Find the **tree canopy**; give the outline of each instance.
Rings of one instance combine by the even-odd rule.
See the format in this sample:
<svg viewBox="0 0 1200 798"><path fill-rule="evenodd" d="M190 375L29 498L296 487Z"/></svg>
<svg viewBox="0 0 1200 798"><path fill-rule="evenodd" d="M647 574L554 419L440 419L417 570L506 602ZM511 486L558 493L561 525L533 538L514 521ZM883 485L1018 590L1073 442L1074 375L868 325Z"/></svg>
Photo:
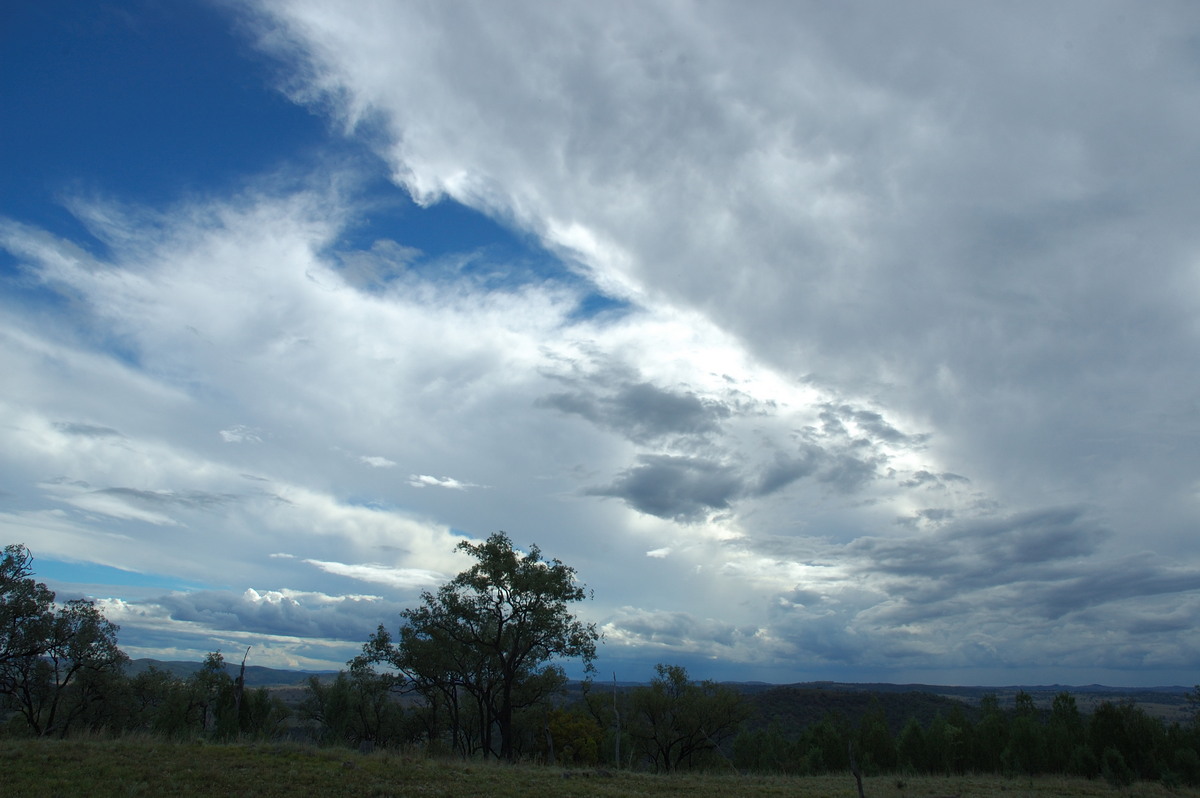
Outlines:
<svg viewBox="0 0 1200 798"><path fill-rule="evenodd" d="M382 625L366 644L355 664L385 664L395 668L411 688L425 695L434 711L441 709L447 714L454 746L464 753L475 751L508 759L514 758L514 712L537 704L562 686L566 677L557 659L581 659L590 670L599 636L594 624L586 624L577 619L568 606L588 598L586 587L578 582L575 570L556 559L544 560L536 544L525 554L515 548L505 532L498 532L479 544L463 541L456 547L477 561L434 593L423 592L420 606L404 610L396 641Z"/></svg>
<svg viewBox="0 0 1200 798"><path fill-rule="evenodd" d="M73 720L85 712L103 689L104 679L120 673L128 658L117 646L117 626L104 618L91 601L78 598L56 607L54 592L32 577L32 556L24 545L14 544L5 547L0 563L0 694L23 716L36 735L65 734Z"/></svg>

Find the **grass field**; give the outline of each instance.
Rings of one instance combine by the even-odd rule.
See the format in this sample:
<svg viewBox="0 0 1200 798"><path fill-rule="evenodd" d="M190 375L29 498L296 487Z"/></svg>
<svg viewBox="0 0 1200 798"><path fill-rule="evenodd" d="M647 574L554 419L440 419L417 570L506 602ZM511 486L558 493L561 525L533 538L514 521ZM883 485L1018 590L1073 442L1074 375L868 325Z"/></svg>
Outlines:
<svg viewBox="0 0 1200 798"><path fill-rule="evenodd" d="M798 798L858 798L851 775L796 778L743 776L730 773L662 775L441 760L390 753L359 754L346 751L290 745L256 745L174 744L143 740L0 740L0 796L7 798L50 798L124 796L253 796L257 798L319 796L364 798L490 796L502 798L613 796L679 798L733 798L763 796ZM1200 789L1168 790L1156 783L1139 783L1120 791L1103 782L1054 777L1006 779L995 776L864 778L866 798L974 798L978 796L1027 796L1200 798Z"/></svg>

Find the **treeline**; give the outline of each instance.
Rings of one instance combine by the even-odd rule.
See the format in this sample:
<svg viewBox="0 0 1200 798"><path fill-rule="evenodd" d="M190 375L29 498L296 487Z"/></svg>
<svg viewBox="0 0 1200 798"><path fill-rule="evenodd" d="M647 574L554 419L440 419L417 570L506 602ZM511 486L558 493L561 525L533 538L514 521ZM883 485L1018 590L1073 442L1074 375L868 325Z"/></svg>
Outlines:
<svg viewBox="0 0 1200 798"><path fill-rule="evenodd" d="M734 740L732 757L739 770L809 774L849 771L853 755L864 772L930 774L996 773L1015 775L1063 774L1093 778L1102 776L1121 786L1135 779L1160 780L1168 784L1200 785L1200 724L1196 718L1185 724L1154 718L1131 702L1103 702L1089 715L1082 714L1070 692L1059 692L1049 710L1038 710L1028 693L1019 692L1011 708L1002 708L994 695L984 696L978 708L955 707L925 722L911 717L896 734L878 702L853 725L840 714L831 714L797 735L786 735L778 725L742 733ZM1200 710L1200 686L1191 698Z"/></svg>
<svg viewBox="0 0 1200 798"><path fill-rule="evenodd" d="M728 751L742 723L749 717L750 706L733 687L691 680L683 666L658 665L649 685L615 690L585 681L580 696L571 702L561 693L543 695L539 701L526 704L513 716L508 736L513 758L559 765L648 769L669 772L682 769L732 766ZM295 730L321 743L366 749L378 746L419 745L434 753L456 753L465 757L487 755L481 711L467 702L458 714L447 713L439 704L405 688L404 682L362 666L361 660L331 681L311 676L298 715L300 726Z"/></svg>
<svg viewBox="0 0 1200 798"><path fill-rule="evenodd" d="M649 686L619 689L588 682L574 702L533 706L516 718L513 741L518 757L562 764L676 771L688 769L731 769L742 772L812 775L847 772L858 766L866 775L1057 774L1106 779L1121 786L1136 780L1156 780L1168 785L1200 785L1200 722L1168 723L1130 702L1103 702L1090 715L1081 712L1069 691L1058 694L1049 710L1038 710L1029 694L1019 692L1012 707L1001 707L995 695L985 695L977 707L920 695L908 695L907 702L922 716L929 703L950 707L924 720L914 715L898 725L895 720L896 701L885 709L885 696L875 696L855 723L837 710L797 731L785 732L778 720L762 726L761 706L729 685L691 681L683 667L660 665ZM435 722L436 713L421 702L402 708L371 672L341 673L332 685L312 678L303 712L322 742L359 746L365 743L408 741L446 747L453 730ZM801 691L774 698L774 713L790 702L802 714L823 691ZM1200 686L1191 698L1200 711Z"/></svg>
<svg viewBox="0 0 1200 798"><path fill-rule="evenodd" d="M117 644L118 627L103 616L91 601L73 600L58 605L54 592L33 578L32 555L22 544L7 545L0 560L0 728L8 735L63 736L85 731L118 734L137 731L177 738L203 735L224 740L247 736L270 737L281 732L289 713L280 700L265 689L247 690L244 686L245 659L238 677L229 675L220 652L211 652L198 672L185 679L153 667L130 678L124 671L130 660Z"/></svg>
<svg viewBox="0 0 1200 798"><path fill-rule="evenodd" d="M71 682L56 682L52 676L21 684L15 694L5 695L9 716L1 728L7 736L50 736L63 738L82 733L118 736L133 733L145 733L171 740L209 739L219 741L246 739L274 739L286 734L293 712L265 687L247 689L242 679L228 674L221 652L211 652L200 669L185 679L153 666L131 677L124 672L124 666L96 670L85 665Z"/></svg>

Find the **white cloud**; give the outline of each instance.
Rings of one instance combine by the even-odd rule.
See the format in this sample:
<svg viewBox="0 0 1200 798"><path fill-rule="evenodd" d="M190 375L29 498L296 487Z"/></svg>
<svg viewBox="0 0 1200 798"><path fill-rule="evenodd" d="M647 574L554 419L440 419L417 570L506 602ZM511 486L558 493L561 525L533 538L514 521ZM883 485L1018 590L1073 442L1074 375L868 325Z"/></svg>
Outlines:
<svg viewBox="0 0 1200 798"><path fill-rule="evenodd" d="M409 481L410 486L419 488L428 487L438 487L456 490L465 490L470 487L480 487L469 483L465 483L449 477L438 477L427 475L419 475L415 474L410 476Z"/></svg>
<svg viewBox="0 0 1200 798"><path fill-rule="evenodd" d="M397 464L393 461L381 456L360 456L359 461L374 468L388 468L395 467Z"/></svg>
<svg viewBox="0 0 1200 798"><path fill-rule="evenodd" d="M219 434L223 441L227 443L251 443L255 444L262 443L262 439L260 435L257 431L241 425L236 425L228 429L219 430Z"/></svg>
<svg viewBox="0 0 1200 798"><path fill-rule="evenodd" d="M445 575L428 570L405 568L396 568L375 564L349 564L306 559L305 562L329 573L347 577L361 581L382 584L404 589L432 587L445 580Z"/></svg>

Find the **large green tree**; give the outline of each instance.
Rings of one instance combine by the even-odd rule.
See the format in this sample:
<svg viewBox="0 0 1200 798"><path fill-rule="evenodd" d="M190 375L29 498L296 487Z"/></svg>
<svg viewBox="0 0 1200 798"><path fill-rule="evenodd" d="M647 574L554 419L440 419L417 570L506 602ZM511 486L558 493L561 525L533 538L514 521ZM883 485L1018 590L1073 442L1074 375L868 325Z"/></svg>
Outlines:
<svg viewBox="0 0 1200 798"><path fill-rule="evenodd" d="M512 760L515 750L514 716L518 710L538 703L560 688L566 678L557 660L580 659L590 670L599 636L594 624L584 624L570 610L570 605L588 598L586 588L576 579L576 571L556 559L544 560L537 545L522 554L503 531L478 544L463 541L456 547L477 561L434 593L424 592L420 606L402 611L402 625L395 641L382 625L366 644L356 663L383 664L397 669L436 708L446 709L457 748L468 754L471 750Z"/></svg>

